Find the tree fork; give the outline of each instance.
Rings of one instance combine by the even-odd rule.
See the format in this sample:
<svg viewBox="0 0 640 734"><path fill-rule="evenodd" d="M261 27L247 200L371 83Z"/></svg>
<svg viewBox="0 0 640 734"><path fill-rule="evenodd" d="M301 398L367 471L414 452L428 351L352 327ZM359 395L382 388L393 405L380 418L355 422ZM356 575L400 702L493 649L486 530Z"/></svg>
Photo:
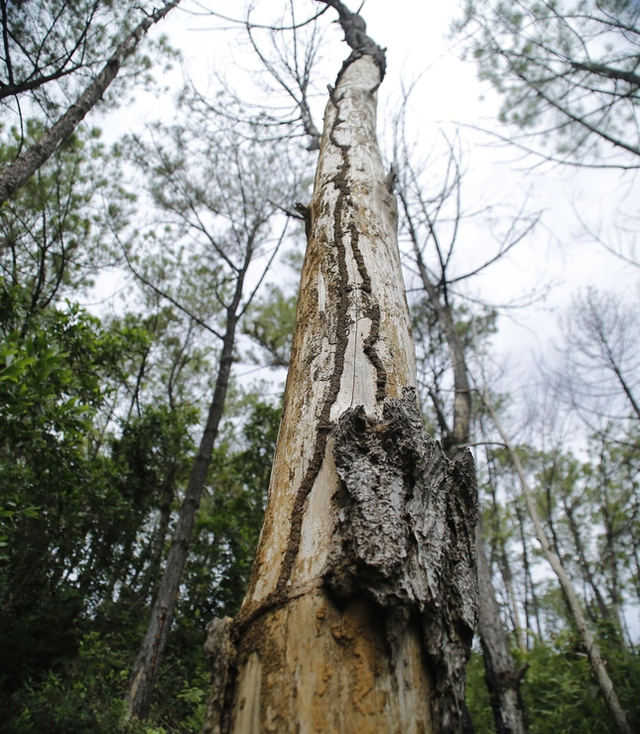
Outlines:
<svg viewBox="0 0 640 734"><path fill-rule="evenodd" d="M216 669L218 684L211 698L204 731L240 733L318 731L365 732L460 732L465 670L474 625L477 596L474 541L477 501L471 455L467 451L460 462L451 462L423 430L415 389L415 358L396 237L397 213L395 199L387 187L376 139L376 92L384 72L384 52L367 37L363 20L336 0L326 0L338 13L352 53L342 69L327 106L310 215L308 245L301 281L295 335L266 514L247 594L240 612L231 625L213 624L209 648L211 656L227 660L227 674Z"/></svg>

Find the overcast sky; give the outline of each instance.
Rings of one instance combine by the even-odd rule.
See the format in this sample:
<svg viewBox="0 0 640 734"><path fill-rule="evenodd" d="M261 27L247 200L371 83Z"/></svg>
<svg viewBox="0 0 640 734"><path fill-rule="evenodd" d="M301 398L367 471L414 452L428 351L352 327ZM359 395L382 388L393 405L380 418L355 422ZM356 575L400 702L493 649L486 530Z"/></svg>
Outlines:
<svg viewBox="0 0 640 734"><path fill-rule="evenodd" d="M578 288L588 285L634 294L639 272L608 255L581 226L580 218L615 245L618 234L614 225L622 220L621 211L633 211L633 202L639 191L630 174L543 166L535 168L536 159L525 159L515 149L495 144L495 139L480 130L497 130L498 95L477 80L475 64L461 61L460 41L450 35L450 24L459 13L457 3L419 3L414 0L367 0L362 10L372 38L387 49L388 73L380 92L380 137L384 148L385 117L397 107L402 85L418 80L410 102L409 131L425 154L442 140L442 129L450 136L458 125L467 168L463 193L467 210L494 205L496 216L523 207L525 213L542 212L541 224L507 259L467 285L467 293L501 304L535 289L549 289L544 301L501 318L495 350L516 371L527 370L536 358L550 353L549 340L556 335L558 317ZM202 90L208 88L213 69L223 74L248 95L258 95L245 70L255 64L228 23L205 14L204 7L241 18L244 5L217 0L185 1L169 15L157 31L166 34L183 55L188 72ZM339 27L328 22L332 9L325 14L326 42L323 70L325 76L314 104L318 126L321 122L325 82L333 79L347 53ZM171 96L153 98L142 94L130 112L120 113L106 126L109 138L146 119L151 120L169 111ZM471 224L463 232L458 268L481 260L493 250L487 228ZM260 0L254 17L257 21L282 6L274 0ZM314 6L314 2L300 0L295 6L301 16ZM176 86L181 78L177 70L165 79Z"/></svg>

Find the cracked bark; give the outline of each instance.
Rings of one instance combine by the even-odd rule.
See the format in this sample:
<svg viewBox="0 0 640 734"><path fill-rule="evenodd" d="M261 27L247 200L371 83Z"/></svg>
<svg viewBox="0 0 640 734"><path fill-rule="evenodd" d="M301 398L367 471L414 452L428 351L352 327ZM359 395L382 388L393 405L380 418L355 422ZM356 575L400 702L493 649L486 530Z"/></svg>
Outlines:
<svg viewBox="0 0 640 734"><path fill-rule="evenodd" d="M387 187L376 139L376 91L383 75L383 52L367 38L363 21L333 0L353 52L341 71L327 106L313 197L309 207L309 232L290 367L265 519L247 594L231 629L234 652L225 688L213 691L207 721L208 731L254 734L261 732L403 732L413 734L461 731L461 699L477 600L474 543L476 497L470 453L459 462L451 462L423 431L415 393L415 359L396 237L397 215L395 199Z"/></svg>
<svg viewBox="0 0 640 734"><path fill-rule="evenodd" d="M485 668L485 680L489 691L497 734L525 734L526 722L520 688L520 684L526 668L518 671L510 650L508 637L501 619L491 576L491 568L486 557L484 541L478 524L475 534L477 562L477 579L479 595L478 612L478 625ZM444 415L441 422L444 427L443 443L449 458L456 459L463 455L463 448L470 441L471 392L464 349L454 321L450 304L442 301L438 290L431 280L422 256L415 233L411 228L415 258L423 285L446 339L453 369L455 390L452 429L448 430ZM466 730L473 731L470 715L465 723ZM402 202L410 222L407 201L403 198Z"/></svg>

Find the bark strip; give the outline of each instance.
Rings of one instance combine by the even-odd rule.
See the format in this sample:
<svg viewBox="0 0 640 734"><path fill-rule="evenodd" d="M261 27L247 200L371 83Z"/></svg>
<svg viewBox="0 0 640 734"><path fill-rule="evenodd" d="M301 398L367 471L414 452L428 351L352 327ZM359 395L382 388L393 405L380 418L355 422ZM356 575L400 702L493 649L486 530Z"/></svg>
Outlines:
<svg viewBox="0 0 640 734"><path fill-rule="evenodd" d="M433 718L438 724L437 731L452 732L461 730L465 683L465 675L476 618L477 584L475 562L475 528L477 513L477 494L473 459L468 451L456 462L449 461L441 447L424 430L415 390L408 387L401 398L386 399L381 418L367 416L362 406L346 411L340 419L335 439L334 453L336 468L345 490L338 499L340 503L339 519L325 577L328 586L341 602L363 591L381 608L406 621L412 617L420 620L429 667L434 678Z"/></svg>

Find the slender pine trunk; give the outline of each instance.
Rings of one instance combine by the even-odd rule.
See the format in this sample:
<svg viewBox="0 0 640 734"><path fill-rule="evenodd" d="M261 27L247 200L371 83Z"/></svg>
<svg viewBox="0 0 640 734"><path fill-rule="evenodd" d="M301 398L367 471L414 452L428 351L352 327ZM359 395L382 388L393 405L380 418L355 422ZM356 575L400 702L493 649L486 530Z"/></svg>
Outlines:
<svg viewBox="0 0 640 734"><path fill-rule="evenodd" d="M174 0L165 4L158 10L147 16L117 48L98 75L85 90L74 104L70 106L54 125L45 132L39 140L27 149L10 165L0 172L0 205L21 187L52 155L62 142L66 140L91 109L98 103L109 86L115 78L126 59L132 55L151 26L163 19L181 0Z"/></svg>
<svg viewBox="0 0 640 734"><path fill-rule="evenodd" d="M151 612L150 621L135 662L127 698L127 714L129 718L144 719L148 714L154 689L166 647L182 577L187 560L195 521L205 484L208 470L224 407L232 365L239 310L246 273L251 257L248 251L244 266L238 274L232 303L227 309L226 326L214 392L200 444L192 465L185 495L182 503L168 556L158 591Z"/></svg>
<svg viewBox="0 0 640 734"><path fill-rule="evenodd" d="M611 715L620 734L633 734L626 715L619 701L603 660L599 648L590 631L579 600L561 561L554 551L546 534L534 500L533 494L526 479L523 467L518 454L503 428L485 390L483 398L498 431L508 451L519 478L529 514L533 523L537 539L560 584L563 594L591 666L592 673L601 692Z"/></svg>

